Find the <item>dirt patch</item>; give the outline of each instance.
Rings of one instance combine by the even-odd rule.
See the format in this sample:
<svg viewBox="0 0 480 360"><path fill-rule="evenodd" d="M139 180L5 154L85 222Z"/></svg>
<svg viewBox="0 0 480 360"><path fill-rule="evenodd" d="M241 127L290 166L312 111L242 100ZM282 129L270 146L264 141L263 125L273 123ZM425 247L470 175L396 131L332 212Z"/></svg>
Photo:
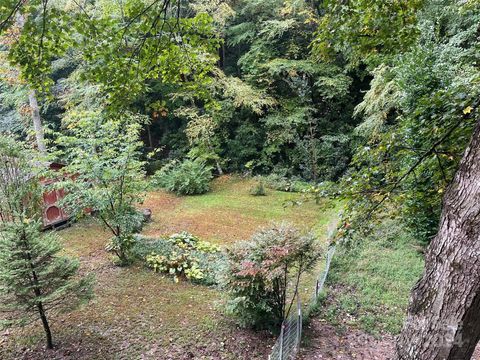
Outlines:
<svg viewBox="0 0 480 360"><path fill-rule="evenodd" d="M392 336L387 335L377 338L360 330L349 327L341 328L329 325L326 321L314 318L305 328L304 333L304 344L300 354L299 359L304 360L330 359L341 360L356 360L360 359L369 360L383 360L392 359L394 348L394 340Z"/></svg>
<svg viewBox="0 0 480 360"><path fill-rule="evenodd" d="M156 191L154 192L149 192L142 206L142 207L151 209L153 214L152 215L155 220L155 215L157 215L164 211L169 211L173 210L182 202L181 198L174 195L175 194L171 194L161 191Z"/></svg>
<svg viewBox="0 0 480 360"><path fill-rule="evenodd" d="M184 213L180 211L166 214L157 214L154 222L146 226L143 233L146 235L155 237L164 236L183 231L187 231L196 235L203 239L224 244L229 244L244 239L248 239L265 221L227 209L208 209L192 213Z"/></svg>

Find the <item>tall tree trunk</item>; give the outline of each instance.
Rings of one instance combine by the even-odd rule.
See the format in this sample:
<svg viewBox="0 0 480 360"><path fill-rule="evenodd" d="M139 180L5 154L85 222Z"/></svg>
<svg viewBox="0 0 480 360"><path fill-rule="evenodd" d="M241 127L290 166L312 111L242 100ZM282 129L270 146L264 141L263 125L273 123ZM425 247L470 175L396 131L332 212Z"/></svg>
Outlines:
<svg viewBox="0 0 480 360"><path fill-rule="evenodd" d="M453 181L444 196L442 214L438 232L427 250L425 272L412 291L407 319L397 342L397 359L406 360L470 360L480 336L480 120L474 132L471 142L464 155Z"/></svg>
<svg viewBox="0 0 480 360"><path fill-rule="evenodd" d="M40 111L37 99L35 90L30 90L29 95L29 104L32 110L32 117L36 140L37 146L39 151L46 153L46 148L45 144L43 127L42 122L40 116Z"/></svg>

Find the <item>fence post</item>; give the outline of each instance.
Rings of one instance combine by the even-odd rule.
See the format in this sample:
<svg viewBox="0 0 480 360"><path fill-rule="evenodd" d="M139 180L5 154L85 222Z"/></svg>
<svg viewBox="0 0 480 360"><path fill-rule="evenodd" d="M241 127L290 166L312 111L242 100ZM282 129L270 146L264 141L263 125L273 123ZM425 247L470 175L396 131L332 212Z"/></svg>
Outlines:
<svg viewBox="0 0 480 360"><path fill-rule="evenodd" d="M302 324L303 320L302 317L302 313L301 302L299 297L297 297L297 314L298 318L297 325L297 353L299 352L301 340L302 330Z"/></svg>
<svg viewBox="0 0 480 360"><path fill-rule="evenodd" d="M284 325L283 321L281 326L280 341L280 357L279 355L280 360L283 360L283 352L284 334Z"/></svg>

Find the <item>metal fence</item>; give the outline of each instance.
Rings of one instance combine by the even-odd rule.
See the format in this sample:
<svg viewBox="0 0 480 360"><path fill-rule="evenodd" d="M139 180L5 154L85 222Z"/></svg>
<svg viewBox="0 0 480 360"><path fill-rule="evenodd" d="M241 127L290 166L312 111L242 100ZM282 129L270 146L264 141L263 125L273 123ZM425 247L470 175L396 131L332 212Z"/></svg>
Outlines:
<svg viewBox="0 0 480 360"><path fill-rule="evenodd" d="M268 358L270 360L290 360L295 358L298 353L301 344L302 326L302 305L297 292L296 297L296 311L290 312L282 324L280 334L272 349L272 351ZM310 305L316 304L319 296L324 286L330 267L331 261L335 251L335 247L333 246L329 248L326 257L326 261L324 269L316 279L315 288L314 292L310 300Z"/></svg>

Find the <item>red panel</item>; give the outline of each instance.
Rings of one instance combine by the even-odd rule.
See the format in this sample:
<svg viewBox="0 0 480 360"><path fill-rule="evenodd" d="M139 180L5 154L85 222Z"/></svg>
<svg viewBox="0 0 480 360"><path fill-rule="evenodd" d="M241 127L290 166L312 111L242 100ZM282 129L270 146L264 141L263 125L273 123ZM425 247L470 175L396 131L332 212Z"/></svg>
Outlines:
<svg viewBox="0 0 480 360"><path fill-rule="evenodd" d="M43 195L44 200L44 204L47 206L55 204L57 201L57 195L56 191L53 191L49 192L45 192Z"/></svg>
<svg viewBox="0 0 480 360"><path fill-rule="evenodd" d="M46 209L45 214L46 220L48 223L52 223L57 221L61 219L61 211L58 207L54 206L51 206Z"/></svg>

